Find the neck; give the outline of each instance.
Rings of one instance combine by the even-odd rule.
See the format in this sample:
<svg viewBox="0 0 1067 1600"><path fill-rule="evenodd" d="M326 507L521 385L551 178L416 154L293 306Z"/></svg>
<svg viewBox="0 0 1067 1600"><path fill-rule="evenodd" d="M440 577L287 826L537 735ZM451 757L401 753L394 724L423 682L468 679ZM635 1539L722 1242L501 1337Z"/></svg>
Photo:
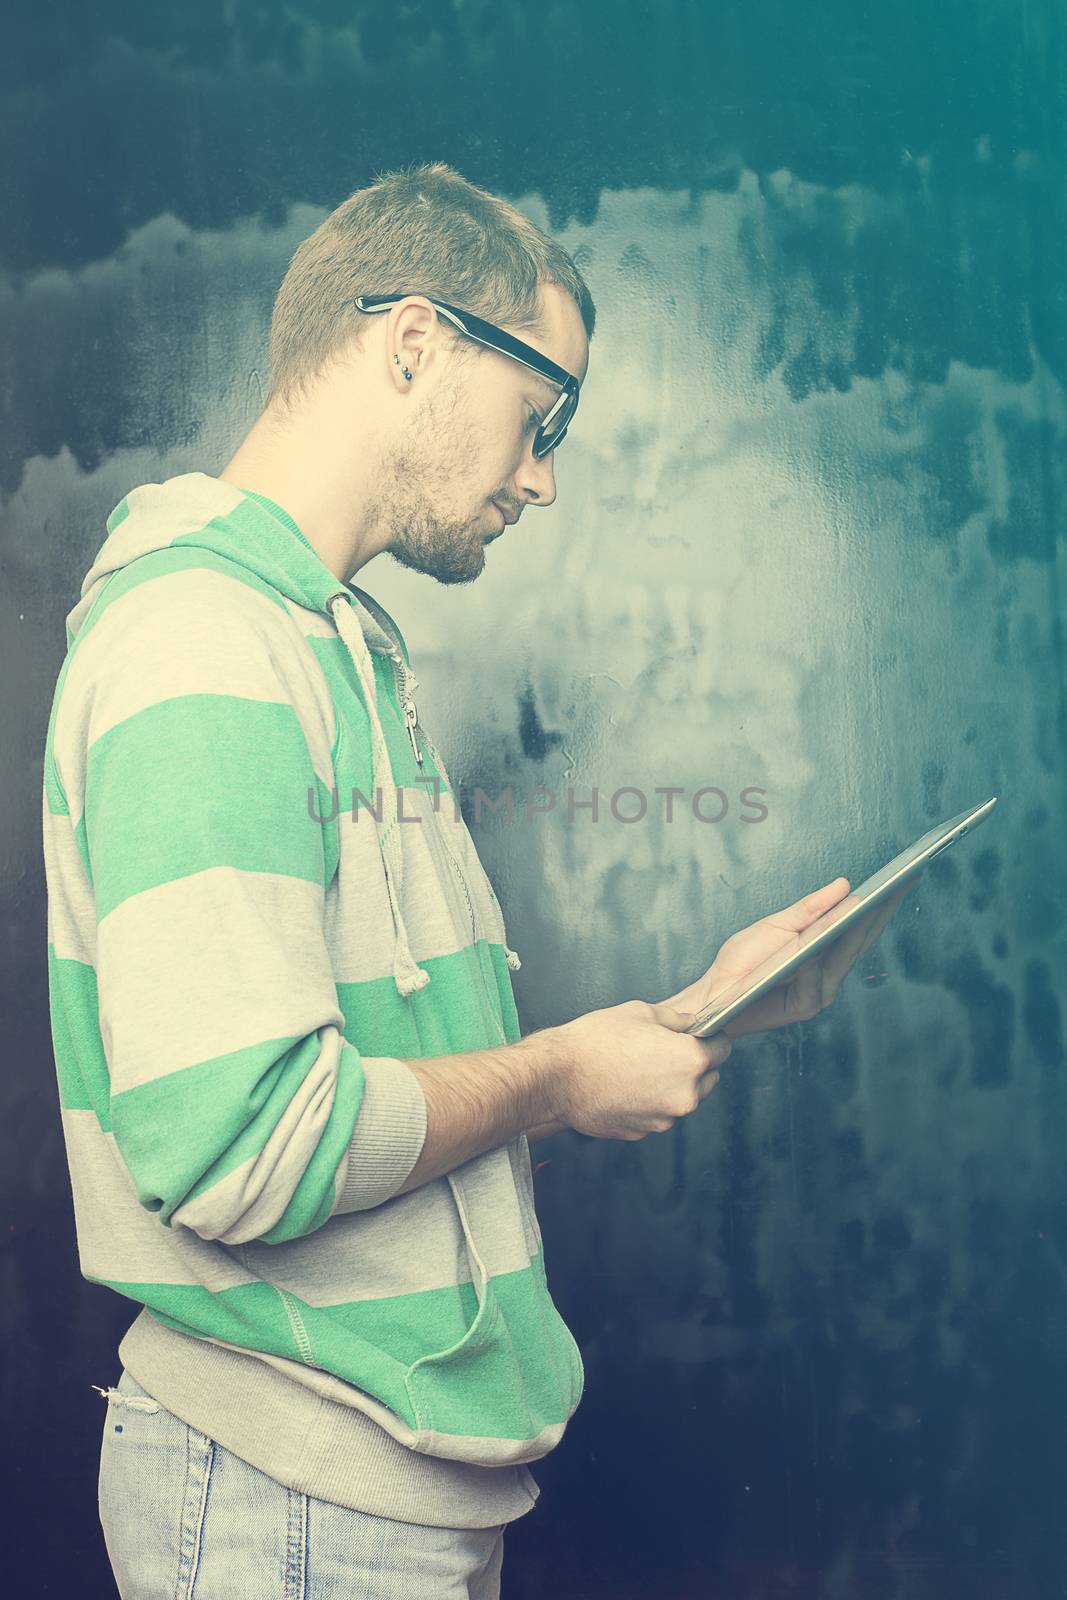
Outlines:
<svg viewBox="0 0 1067 1600"><path fill-rule="evenodd" d="M360 510L372 502L367 460L352 459L351 422L347 441L333 438L337 427L322 416L296 418L281 426L264 411L217 477L241 489L263 494L288 512L329 570L343 583L382 550L374 529ZM345 462L343 473L338 471L337 462Z"/></svg>

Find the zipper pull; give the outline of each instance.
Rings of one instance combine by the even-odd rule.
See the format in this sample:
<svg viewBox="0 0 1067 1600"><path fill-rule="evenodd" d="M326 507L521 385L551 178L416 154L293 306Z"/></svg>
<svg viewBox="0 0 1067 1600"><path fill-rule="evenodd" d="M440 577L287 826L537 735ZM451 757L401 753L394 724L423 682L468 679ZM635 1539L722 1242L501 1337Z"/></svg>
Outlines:
<svg viewBox="0 0 1067 1600"><path fill-rule="evenodd" d="M417 720L417 709L413 700L409 696L404 703L404 711L408 734L416 760L419 764L423 764L423 755L419 747L415 733L415 728Z"/></svg>

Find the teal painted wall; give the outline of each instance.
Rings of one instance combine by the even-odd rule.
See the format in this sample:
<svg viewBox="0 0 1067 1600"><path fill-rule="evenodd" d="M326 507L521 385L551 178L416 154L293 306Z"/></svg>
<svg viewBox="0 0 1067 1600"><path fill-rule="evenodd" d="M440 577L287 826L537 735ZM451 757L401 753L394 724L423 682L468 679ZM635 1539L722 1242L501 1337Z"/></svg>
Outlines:
<svg viewBox="0 0 1067 1600"><path fill-rule="evenodd" d="M526 1028L687 982L732 931L842 872L855 882L940 818L999 794L984 828L938 861L821 1018L736 1045L718 1093L670 1133L627 1145L567 1135L534 1151L550 1283L587 1359L587 1393L560 1449L535 1467L543 1499L507 1536L505 1597L944 1600L1062 1595L1067 1578L1061 1441L1067 1431L1067 1190L1065 1186L1065 474L1067 345L1064 8L1053 0L944 5L622 4L338 4L6 8L0 106L4 322L0 671L10 691L0 774L3 1007L9 1023L0 1131L8 1271L5 1413L20 1447L8 1467L37 1593L111 1592L95 1518L98 1383L113 1382L127 1305L79 1278L48 1034L38 808L43 731L69 609L112 506L134 483L223 464L259 407L271 299L294 247L341 198L385 166L438 157L513 199L576 252L599 306L588 386L558 466L558 503L493 545L480 582L453 592L382 562L364 580L402 624L423 686L420 708L457 780L493 793L547 786L562 798L548 816L471 821L524 963L516 985ZM607 803L625 785L649 797L643 820L619 822ZM721 822L698 821L689 801L706 784L729 798ZM566 790L601 807L566 816ZM671 822L656 788L682 788ZM740 798L759 788L763 821Z"/></svg>

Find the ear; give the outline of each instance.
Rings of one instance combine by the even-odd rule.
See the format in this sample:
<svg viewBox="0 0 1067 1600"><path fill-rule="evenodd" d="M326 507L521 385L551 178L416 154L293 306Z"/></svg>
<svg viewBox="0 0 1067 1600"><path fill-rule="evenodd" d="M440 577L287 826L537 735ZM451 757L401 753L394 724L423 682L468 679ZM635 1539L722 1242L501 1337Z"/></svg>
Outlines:
<svg viewBox="0 0 1067 1600"><path fill-rule="evenodd" d="M411 294L398 303L388 314L386 320L384 357L393 386L400 392L409 390L430 370L439 351L441 339L440 322L435 308L426 297Z"/></svg>

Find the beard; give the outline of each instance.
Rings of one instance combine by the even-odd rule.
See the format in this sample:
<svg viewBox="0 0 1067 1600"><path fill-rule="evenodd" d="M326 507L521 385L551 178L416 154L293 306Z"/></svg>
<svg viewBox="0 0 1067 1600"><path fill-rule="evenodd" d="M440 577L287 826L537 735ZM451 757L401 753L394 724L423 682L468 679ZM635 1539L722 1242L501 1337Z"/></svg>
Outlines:
<svg viewBox="0 0 1067 1600"><path fill-rule="evenodd" d="M475 433L462 420L457 390L437 395L420 409L409 438L390 447L382 457L380 477L383 488L374 503L371 521L389 534L386 552L401 565L429 576L444 584L460 584L474 581L485 567L484 537L476 528L477 516L462 520L450 518L442 512L460 484L477 482L479 451Z"/></svg>

